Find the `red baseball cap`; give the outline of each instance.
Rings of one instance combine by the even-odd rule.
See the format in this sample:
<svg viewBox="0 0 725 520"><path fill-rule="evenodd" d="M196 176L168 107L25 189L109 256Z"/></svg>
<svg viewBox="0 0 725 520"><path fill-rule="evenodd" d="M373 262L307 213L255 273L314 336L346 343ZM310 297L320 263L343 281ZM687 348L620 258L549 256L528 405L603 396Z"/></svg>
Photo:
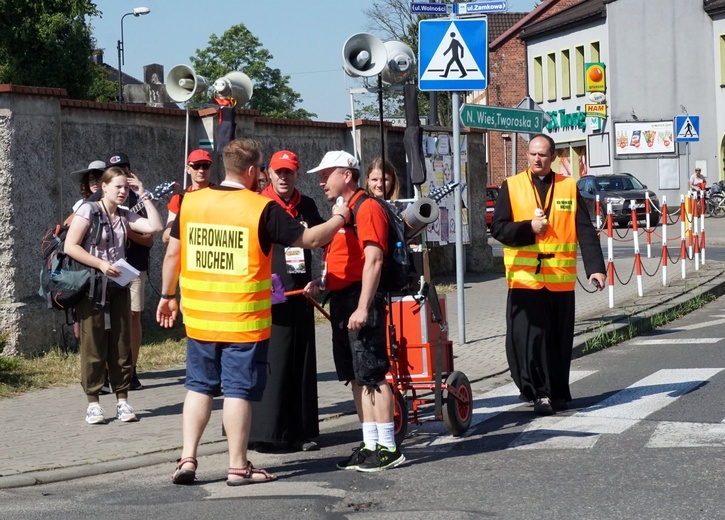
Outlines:
<svg viewBox="0 0 725 520"><path fill-rule="evenodd" d="M293 152L286 150L282 150L275 153L269 161L269 167L275 171L279 169L286 168L296 172L299 167L299 162L297 156Z"/></svg>
<svg viewBox="0 0 725 520"><path fill-rule="evenodd" d="M210 154L206 150L200 149L196 149L189 153L187 160L187 163L198 162L213 162Z"/></svg>

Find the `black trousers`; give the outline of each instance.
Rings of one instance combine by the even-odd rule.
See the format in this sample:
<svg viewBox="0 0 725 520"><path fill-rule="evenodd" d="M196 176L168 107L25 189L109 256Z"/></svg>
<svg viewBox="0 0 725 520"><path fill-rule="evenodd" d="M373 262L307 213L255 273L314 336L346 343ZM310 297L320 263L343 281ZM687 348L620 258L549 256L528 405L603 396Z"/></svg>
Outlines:
<svg viewBox="0 0 725 520"><path fill-rule="evenodd" d="M547 290L509 289L507 303L507 322L506 351L508 363L514 381L521 393L531 400L541 397L570 400L569 378L573 341L575 310L575 291L555 292Z"/></svg>

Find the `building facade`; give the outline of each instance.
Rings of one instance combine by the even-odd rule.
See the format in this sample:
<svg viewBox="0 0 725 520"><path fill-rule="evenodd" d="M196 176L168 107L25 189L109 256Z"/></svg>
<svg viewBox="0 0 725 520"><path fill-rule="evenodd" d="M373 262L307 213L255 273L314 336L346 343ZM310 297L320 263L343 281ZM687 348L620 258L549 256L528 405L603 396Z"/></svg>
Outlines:
<svg viewBox="0 0 725 520"><path fill-rule="evenodd" d="M654 4L645 0L584 0L544 20L528 25L520 36L526 42L529 90L533 98L552 118L545 130L557 143L556 170L577 178L588 174L631 173L671 203L679 203L679 195L687 190L689 177L697 164L707 176L709 183L720 179L723 163L723 141L722 90L725 86L722 63L725 35L722 2L704 2L700 0L665 0ZM594 63L602 64L606 91L593 94L587 91L586 67ZM685 136L685 126L677 127L689 116L700 116L696 142L676 142ZM587 117L587 105L605 105L605 117Z"/></svg>

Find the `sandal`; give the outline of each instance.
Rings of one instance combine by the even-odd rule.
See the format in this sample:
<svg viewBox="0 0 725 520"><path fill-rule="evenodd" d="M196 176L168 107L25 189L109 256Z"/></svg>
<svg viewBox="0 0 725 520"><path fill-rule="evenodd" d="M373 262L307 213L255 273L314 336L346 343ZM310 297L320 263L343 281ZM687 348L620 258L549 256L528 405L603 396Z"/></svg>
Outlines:
<svg viewBox="0 0 725 520"><path fill-rule="evenodd" d="M248 462L246 468L241 469L239 468L228 468L228 475L236 475L243 478L237 479L227 479L226 483L229 486L238 486L261 483L271 482L277 480L277 477L263 469L259 469L254 467L250 460ZM262 475L264 478L254 478L254 475Z"/></svg>
<svg viewBox="0 0 725 520"><path fill-rule="evenodd" d="M177 460L176 470L171 477L172 483L181 485L192 484L196 477L196 470L198 465L196 457L186 457ZM189 463L194 465L194 470L182 469L182 465Z"/></svg>

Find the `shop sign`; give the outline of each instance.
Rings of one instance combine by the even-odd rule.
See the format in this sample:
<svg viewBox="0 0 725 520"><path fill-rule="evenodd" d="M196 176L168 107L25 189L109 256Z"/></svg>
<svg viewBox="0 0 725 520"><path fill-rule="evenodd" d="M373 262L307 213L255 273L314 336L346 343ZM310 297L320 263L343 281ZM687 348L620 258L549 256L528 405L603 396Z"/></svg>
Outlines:
<svg viewBox="0 0 725 520"><path fill-rule="evenodd" d="M545 128L550 132L562 130L570 130L578 128L582 131L586 131L586 113L581 110L580 106L576 106L576 112L568 113L563 109L556 111L550 111L546 113L551 117L551 119Z"/></svg>

